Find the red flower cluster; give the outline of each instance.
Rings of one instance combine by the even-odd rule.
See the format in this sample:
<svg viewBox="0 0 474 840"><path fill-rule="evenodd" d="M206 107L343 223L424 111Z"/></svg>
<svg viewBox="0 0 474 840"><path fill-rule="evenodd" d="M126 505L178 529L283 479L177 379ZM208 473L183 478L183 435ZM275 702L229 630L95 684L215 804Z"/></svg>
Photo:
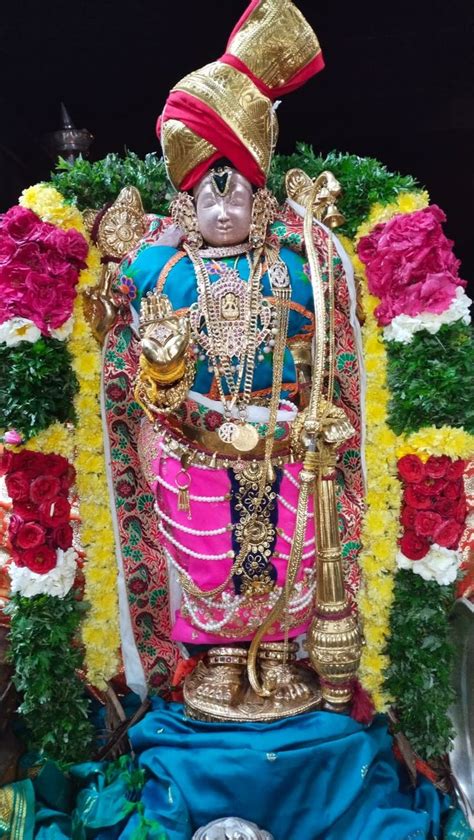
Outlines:
<svg viewBox="0 0 474 840"><path fill-rule="evenodd" d="M415 316L423 312L438 314L445 312L455 297L457 287L467 285L458 275L459 262L452 251L453 242L445 237L441 224L447 218L439 207L433 205L422 210L396 216L387 223L377 225L369 235L361 239L358 246L358 256L365 263L369 289L372 294L380 298L381 302L375 311L379 324L384 327L400 314Z"/></svg>
<svg viewBox="0 0 474 840"><path fill-rule="evenodd" d="M34 572L41 574L46 573L56 566L56 549L66 550L72 546L73 531L69 523L71 506L68 500L68 492L75 480L75 469L64 457L52 454L48 455L24 450L18 453L4 451L0 461L0 475L5 475L5 485L12 502L12 513L9 525L9 537L13 548L12 559L17 566L25 566Z"/></svg>
<svg viewBox="0 0 474 840"><path fill-rule="evenodd" d="M398 472L405 485L404 489L401 522L404 527L404 532L399 542L401 550L406 557L414 561L422 559L428 552L432 543L451 549L457 548L463 529L467 510L463 479L464 461L460 460L453 461L447 456L432 456L424 463L417 455L407 455L398 460Z"/></svg>
<svg viewBox="0 0 474 840"><path fill-rule="evenodd" d="M87 242L81 234L74 230L64 231L49 223L43 222L33 211L16 205L0 218L0 323L15 317L21 317L33 321L43 334L48 335L52 329L59 328L71 316L79 270L85 267L88 250Z"/></svg>

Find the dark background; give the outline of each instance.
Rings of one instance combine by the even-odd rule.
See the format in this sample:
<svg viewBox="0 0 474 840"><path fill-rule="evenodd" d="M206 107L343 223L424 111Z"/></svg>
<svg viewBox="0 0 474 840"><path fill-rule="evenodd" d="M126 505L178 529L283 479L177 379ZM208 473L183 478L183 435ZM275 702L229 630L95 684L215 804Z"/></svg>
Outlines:
<svg viewBox="0 0 474 840"><path fill-rule="evenodd" d="M279 110L280 132L279 150L288 153L301 138L323 153L333 149L377 157L391 169L415 175L448 215L447 234L456 240L456 252L463 262L462 277L474 280L474 251L471 234L473 219L474 86L473 81L474 5L471 0L420 0L339 2L296 1L318 34L326 60L326 69L300 90L286 97ZM50 164L40 145L44 134L59 127L59 103L63 98L78 128L86 127L96 136L90 156L96 160L111 151L122 151L125 146L141 154L159 148L154 133L154 123L170 87L184 74L222 55L228 34L247 5L246 0L179 0L170 3L157 0L79 0L75 3L56 0L17 0L4 11L0 39L1 71L0 210L12 205L23 187L47 176Z"/></svg>

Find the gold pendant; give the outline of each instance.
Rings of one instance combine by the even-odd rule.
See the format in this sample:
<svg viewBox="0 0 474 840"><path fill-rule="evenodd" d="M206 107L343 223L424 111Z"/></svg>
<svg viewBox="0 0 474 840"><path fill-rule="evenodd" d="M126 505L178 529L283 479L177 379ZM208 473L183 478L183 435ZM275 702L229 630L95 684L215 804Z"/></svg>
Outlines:
<svg viewBox="0 0 474 840"><path fill-rule="evenodd" d="M229 443L233 445L234 441L237 437L239 432L239 428L235 422L229 421L225 421L218 429L218 434L221 440L225 443Z"/></svg>
<svg viewBox="0 0 474 840"><path fill-rule="evenodd" d="M236 435L232 442L233 447L239 451L246 452L253 450L257 445L259 441L259 437L257 429L249 423L245 423L238 426Z"/></svg>

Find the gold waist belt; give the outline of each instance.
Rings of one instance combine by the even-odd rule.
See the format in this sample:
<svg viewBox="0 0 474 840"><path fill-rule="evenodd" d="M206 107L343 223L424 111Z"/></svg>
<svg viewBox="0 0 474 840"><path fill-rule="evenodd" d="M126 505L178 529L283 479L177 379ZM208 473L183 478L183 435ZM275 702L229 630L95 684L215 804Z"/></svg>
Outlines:
<svg viewBox="0 0 474 840"><path fill-rule="evenodd" d="M260 437L256 447L249 452L243 453L237 451L232 445L221 440L217 432L196 427L186 423L172 415L168 415L164 422L155 424L155 430L164 435L164 443L180 457L187 453L191 456L190 462L198 463L213 467L226 468L239 460L246 462L263 460L265 448L265 437ZM282 440L274 440L272 463L277 466L294 461L291 450L291 441L289 435Z"/></svg>

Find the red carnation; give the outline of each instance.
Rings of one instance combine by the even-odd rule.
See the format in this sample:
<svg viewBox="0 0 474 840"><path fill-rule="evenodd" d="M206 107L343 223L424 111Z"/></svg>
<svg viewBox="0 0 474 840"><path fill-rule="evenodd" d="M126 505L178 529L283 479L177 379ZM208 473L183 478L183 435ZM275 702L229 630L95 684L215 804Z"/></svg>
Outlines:
<svg viewBox="0 0 474 840"><path fill-rule="evenodd" d="M462 460L456 460L449 465L446 472L446 480L453 481L462 478L465 468L465 462Z"/></svg>
<svg viewBox="0 0 474 840"><path fill-rule="evenodd" d="M436 529L443 521L440 515L430 510L422 510L417 512L415 519L415 531L418 536L428 537L432 537Z"/></svg>
<svg viewBox="0 0 474 840"><path fill-rule="evenodd" d="M57 477L49 475L42 475L33 480L30 487L30 500L37 504L50 500L57 496L60 492L61 484Z"/></svg>
<svg viewBox="0 0 474 840"><path fill-rule="evenodd" d="M402 512L401 518L401 522L406 529L413 530L415 529L415 519L418 511L409 505L405 505Z"/></svg>
<svg viewBox="0 0 474 840"><path fill-rule="evenodd" d="M56 551L45 545L43 545L37 548L33 548L26 551L22 552L21 557L22 565L28 568L32 571L39 574L45 574L53 569L57 565Z"/></svg>
<svg viewBox="0 0 474 840"><path fill-rule="evenodd" d="M422 481L425 476L425 466L419 457L415 455L404 455L398 462L398 470L402 479L408 483L416 483Z"/></svg>
<svg viewBox="0 0 474 840"><path fill-rule="evenodd" d="M422 559L428 552L431 544L424 538L419 536L413 531L407 531L402 537L399 544L402 552L408 559L415 561Z"/></svg>
<svg viewBox="0 0 474 840"><path fill-rule="evenodd" d="M430 456L425 464L426 475L430 478L437 479L445 477L447 468L451 465L451 460L448 456L442 455L444 456Z"/></svg>
<svg viewBox="0 0 474 840"><path fill-rule="evenodd" d="M30 483L28 475L20 470L6 475L5 484L8 494L13 501L27 501L29 498L29 491Z"/></svg>
<svg viewBox="0 0 474 840"><path fill-rule="evenodd" d="M70 503L63 497L57 496L49 501L47 501L42 503L39 508L39 514L41 523L48 527L52 527L55 528L69 521L70 513Z"/></svg>
<svg viewBox="0 0 474 840"><path fill-rule="evenodd" d="M462 525L454 520L448 520L442 522L440 526L435 530L434 536L436 543L441 546L446 548L455 549L459 542L463 529Z"/></svg>
<svg viewBox="0 0 474 840"><path fill-rule="evenodd" d="M430 509L432 506L431 498L425 495L418 494L414 486L409 485L409 486L405 488L404 495L404 500L406 504L417 509Z"/></svg>
<svg viewBox="0 0 474 840"><path fill-rule="evenodd" d="M73 538L73 531L72 527L68 524L63 524L56 528L53 533L53 541L56 546L64 551L68 549L72 546Z"/></svg>
<svg viewBox="0 0 474 840"><path fill-rule="evenodd" d="M34 522L26 522L20 526L15 537L15 546L22 549L32 549L37 548L45 542L45 530L38 524Z"/></svg>

